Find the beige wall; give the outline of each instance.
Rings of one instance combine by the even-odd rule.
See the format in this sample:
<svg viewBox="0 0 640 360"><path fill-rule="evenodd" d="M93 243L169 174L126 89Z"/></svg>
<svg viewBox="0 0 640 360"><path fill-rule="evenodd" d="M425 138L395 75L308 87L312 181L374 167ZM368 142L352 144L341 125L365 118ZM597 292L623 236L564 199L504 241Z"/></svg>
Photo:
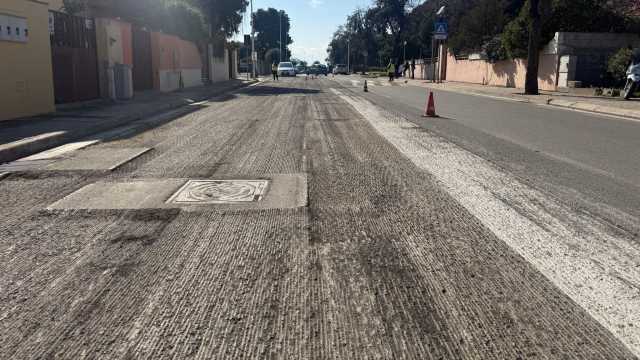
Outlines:
<svg viewBox="0 0 640 360"><path fill-rule="evenodd" d="M457 60L450 54L447 59L446 81L453 81L464 82L496 86L500 86L518 88L524 88L526 72L526 61L521 59L500 61L495 63L491 63L484 60ZM556 83L558 60L557 55L549 54L541 54L539 66L539 79L538 77L539 88L543 90L556 90Z"/></svg>
<svg viewBox="0 0 640 360"><path fill-rule="evenodd" d="M2 54L2 66L0 66L0 120L10 119L55 111L54 102L52 66L51 61L51 52L48 25L48 3L29 0L0 0L0 13L26 18L29 31L29 42L23 43L0 41L0 54Z"/></svg>

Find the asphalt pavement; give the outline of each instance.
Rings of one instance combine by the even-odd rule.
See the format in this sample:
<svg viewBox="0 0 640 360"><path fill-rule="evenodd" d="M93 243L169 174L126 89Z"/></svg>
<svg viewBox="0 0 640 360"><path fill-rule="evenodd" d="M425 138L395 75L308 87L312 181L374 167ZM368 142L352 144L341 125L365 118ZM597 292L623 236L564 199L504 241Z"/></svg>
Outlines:
<svg viewBox="0 0 640 360"><path fill-rule="evenodd" d="M18 165L0 184L0 359L64 358L327 359L523 359L527 358L631 359L640 354L640 256L636 214L629 210L637 195L617 200L617 191L632 189L639 173L618 164L602 166L622 150L621 164L637 165L632 140L639 123L614 122L622 138L603 152L589 163L576 155L582 144L575 135L569 139L575 146L534 138L545 131L524 121L531 111L536 122L547 120L549 110L451 95L438 97L439 111L448 118L435 128L412 115L419 99L418 90L380 86L363 96L353 84L330 78L308 79L301 77L266 82L200 103L197 111L142 120L145 126L133 126L98 137L102 141L55 150ZM549 182L519 165L531 161L537 171L569 172L562 179ZM595 142L602 138L596 120L583 120L582 135ZM597 212L576 209L576 204L594 204L597 196L603 197ZM520 135L507 114L529 131L530 136ZM584 170L588 188L571 180ZM597 192L611 178L618 190ZM553 137L566 125L557 125Z"/></svg>
<svg viewBox="0 0 640 360"><path fill-rule="evenodd" d="M613 223L623 224L635 232L639 231L635 218L626 221L618 214L619 209L640 218L640 123L636 120L558 108L550 106L497 99L488 97L434 90L436 109L440 118L422 118L429 89L423 87L407 86L400 80L390 84L385 81L375 81L366 94L362 91L363 80L357 76L332 78L337 82L351 91L367 98L373 103L404 116L414 123L439 135L474 153L497 164L534 185L562 198L568 203L573 203L577 211L584 209L597 213Z"/></svg>

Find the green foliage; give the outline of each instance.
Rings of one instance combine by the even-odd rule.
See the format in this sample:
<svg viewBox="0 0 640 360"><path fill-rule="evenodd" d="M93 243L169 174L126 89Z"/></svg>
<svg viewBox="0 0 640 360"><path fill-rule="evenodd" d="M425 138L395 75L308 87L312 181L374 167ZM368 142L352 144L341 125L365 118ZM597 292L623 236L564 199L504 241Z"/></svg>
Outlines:
<svg viewBox="0 0 640 360"><path fill-rule="evenodd" d="M296 58L290 58L289 60L295 68L298 64L302 63L300 62L302 61Z"/></svg>
<svg viewBox="0 0 640 360"><path fill-rule="evenodd" d="M113 0L110 8L111 16L121 18L134 24L154 30L176 35L189 40L196 42L208 37L207 25L205 17L202 11L193 1L187 0L136 0L135 2L128 0Z"/></svg>
<svg viewBox="0 0 640 360"><path fill-rule="evenodd" d="M63 11L71 15L76 15L86 10L86 5L85 1L81 0L63 0Z"/></svg>
<svg viewBox="0 0 640 360"><path fill-rule="evenodd" d="M628 48L623 48L618 51L609 59L608 63L607 70L611 75L614 79L622 82L626 77L626 71L631 61L633 55L633 51Z"/></svg>
<svg viewBox="0 0 640 360"><path fill-rule="evenodd" d="M183 1L177 1L168 3L161 13L161 17L158 20L157 26L161 28L165 31L179 36L183 38L198 41L207 38L208 34L205 18L201 11L197 8Z"/></svg>
<svg viewBox="0 0 640 360"><path fill-rule="evenodd" d="M507 21L505 13L505 3L500 0L485 0L479 1L466 13L461 17L460 22L455 32L451 33L450 46L454 51L472 51L481 49L485 43L491 40L497 35L501 33Z"/></svg>
<svg viewBox="0 0 640 360"><path fill-rule="evenodd" d="M110 7L110 16L122 18L135 24L168 33L174 34L193 41L198 41L209 37L209 24L211 24L213 38L228 38L236 32L242 20L242 13L246 8L247 0L118 0L111 0ZM85 0L68 0L82 2Z"/></svg>
<svg viewBox="0 0 640 360"><path fill-rule="evenodd" d="M488 41L483 44L482 51L487 57L490 62L495 62L507 59L508 58L506 49L503 46L501 36L497 35Z"/></svg>
<svg viewBox="0 0 640 360"><path fill-rule="evenodd" d="M633 32L637 27L636 22L621 15L608 6L608 1L604 0L548 0L541 1L542 25L542 35L539 47L541 48L553 38L555 32ZM511 21L505 28L502 38L503 46L510 58L521 58L527 56L527 45L529 28L528 11L528 0L516 18Z"/></svg>
<svg viewBox="0 0 640 360"><path fill-rule="evenodd" d="M228 38L232 36L238 31L239 26L242 21L242 17L248 5L248 0L191 0L192 3L200 8L206 16L213 32Z"/></svg>
<svg viewBox="0 0 640 360"><path fill-rule="evenodd" d="M516 58L523 58L527 57L528 51L527 47L529 32L528 28L529 26L529 22L526 16L521 14L521 16L519 16L510 22L505 28L501 38L501 47L505 50L506 56L513 59Z"/></svg>
<svg viewBox="0 0 640 360"><path fill-rule="evenodd" d="M286 12L272 8L265 9L259 9L253 16L254 27L257 34L255 41L255 45L259 58L263 59L269 62L279 62L289 58L290 54L288 47L293 41L289 34L290 30L290 19ZM280 29L282 29L283 54L279 57L280 41Z"/></svg>

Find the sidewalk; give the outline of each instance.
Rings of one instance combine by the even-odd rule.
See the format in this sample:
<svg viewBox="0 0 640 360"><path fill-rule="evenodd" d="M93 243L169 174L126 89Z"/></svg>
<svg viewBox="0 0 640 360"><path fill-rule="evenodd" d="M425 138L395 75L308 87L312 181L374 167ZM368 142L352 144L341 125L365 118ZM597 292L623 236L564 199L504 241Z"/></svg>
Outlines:
<svg viewBox="0 0 640 360"><path fill-rule="evenodd" d="M133 100L104 103L89 103L85 106L71 109L62 109L53 114L5 121L0 121L0 164L12 161L77 139L120 126L127 123L208 99L245 86L253 82L244 80L231 80L210 85L192 88L170 93L162 93L155 91L138 93Z"/></svg>
<svg viewBox="0 0 640 360"><path fill-rule="evenodd" d="M586 96L559 92L541 91L539 96L529 95L524 95L524 90L521 89L487 86L477 84L454 82L448 82L436 84L423 80L407 80L407 84L415 86L420 86L445 91L450 91L475 95L486 96L508 100L543 104L577 110L625 117L640 120L640 99L625 100L620 97L616 98L608 97Z"/></svg>

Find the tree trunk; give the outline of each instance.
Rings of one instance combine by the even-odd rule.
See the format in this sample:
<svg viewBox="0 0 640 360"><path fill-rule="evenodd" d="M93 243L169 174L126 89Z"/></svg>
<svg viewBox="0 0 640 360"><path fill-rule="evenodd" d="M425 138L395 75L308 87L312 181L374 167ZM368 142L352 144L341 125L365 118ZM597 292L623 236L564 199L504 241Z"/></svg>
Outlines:
<svg viewBox="0 0 640 360"><path fill-rule="evenodd" d="M528 52L528 56L525 87L525 93L531 95L539 95L538 82L539 48L539 44L541 36L541 21L539 7L539 0L530 0L529 2L530 6L529 11L530 22L529 27Z"/></svg>

